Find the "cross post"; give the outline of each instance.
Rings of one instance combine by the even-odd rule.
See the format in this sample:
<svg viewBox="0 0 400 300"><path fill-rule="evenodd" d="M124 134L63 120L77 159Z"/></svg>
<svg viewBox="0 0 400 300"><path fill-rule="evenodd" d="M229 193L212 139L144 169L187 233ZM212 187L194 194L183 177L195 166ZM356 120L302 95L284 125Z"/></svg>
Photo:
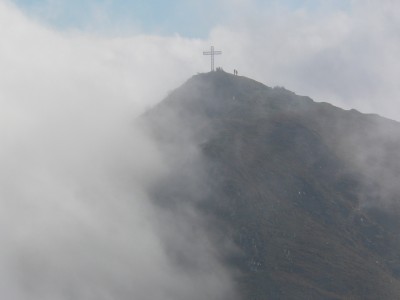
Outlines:
<svg viewBox="0 0 400 300"><path fill-rule="evenodd" d="M215 55L219 55L222 54L222 51L216 51L214 50L214 46L211 46L211 51L203 51L203 55L210 55L211 57L211 71L214 71L214 57Z"/></svg>

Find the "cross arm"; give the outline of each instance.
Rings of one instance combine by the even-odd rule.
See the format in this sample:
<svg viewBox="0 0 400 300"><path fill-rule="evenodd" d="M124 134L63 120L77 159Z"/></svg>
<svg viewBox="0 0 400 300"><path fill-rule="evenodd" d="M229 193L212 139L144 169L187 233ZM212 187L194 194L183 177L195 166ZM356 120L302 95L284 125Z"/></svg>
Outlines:
<svg viewBox="0 0 400 300"><path fill-rule="evenodd" d="M214 54L215 55L222 54L222 51L212 51L214 52L209 51L205 51L204 50L203 55L213 55Z"/></svg>

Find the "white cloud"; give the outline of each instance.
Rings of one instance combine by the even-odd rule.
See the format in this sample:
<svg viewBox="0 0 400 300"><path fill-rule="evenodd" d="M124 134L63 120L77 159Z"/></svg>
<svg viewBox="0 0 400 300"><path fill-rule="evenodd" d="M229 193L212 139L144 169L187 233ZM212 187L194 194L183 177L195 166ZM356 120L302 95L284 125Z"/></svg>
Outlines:
<svg viewBox="0 0 400 300"><path fill-rule="evenodd" d="M203 42L195 40L186 40L178 36L168 38L155 36L113 37L101 37L82 32L58 32L28 19L9 3L0 0L0 144L0 239L2 246L0 253L0 298L13 299L203 299L201 291L206 290L208 299L219 299L230 290L230 277L214 256L211 244L198 253L196 247L207 243L207 237L203 234L196 243L189 245L197 259L207 261L209 265L202 269L195 269L185 272L166 253L164 242L165 231L171 240L184 243L181 236L188 236L192 232L167 232L169 227L182 228L187 221L184 214L179 218L169 218L152 204L146 190L146 185L164 171L165 165L157 147L141 132L131 127L134 117L153 105L171 89L179 84L203 65L201 53Z"/></svg>
<svg viewBox="0 0 400 300"><path fill-rule="evenodd" d="M257 6L251 6L248 12L238 17L233 24L219 26L211 32L211 37L224 52L224 56L217 59L228 71L236 67L242 75L252 77L269 85L281 85L300 94L308 95L319 101L326 101L347 108L357 108L364 112L374 112L399 120L400 116L397 109L400 90L397 80L400 74L400 64L397 56L400 46L400 39L397 34L399 28L398 3L394 1L375 2L353 1L351 7L347 10L292 10L276 4L272 10L257 10Z"/></svg>

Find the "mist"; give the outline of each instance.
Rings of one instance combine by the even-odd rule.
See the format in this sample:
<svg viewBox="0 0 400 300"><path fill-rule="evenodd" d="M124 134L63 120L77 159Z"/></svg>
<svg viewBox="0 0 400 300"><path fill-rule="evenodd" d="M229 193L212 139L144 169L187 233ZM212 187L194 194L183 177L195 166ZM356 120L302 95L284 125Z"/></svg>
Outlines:
<svg viewBox="0 0 400 300"><path fill-rule="evenodd" d="M218 299L231 298L233 290L231 276L218 257L217 252L203 225L204 221L189 204L176 215L163 209L153 201L148 188L175 166L165 162L164 149L133 121L165 96L169 88L178 85L196 68L196 60L191 64L181 63L192 58L190 54L201 44L197 41L186 41L178 37L168 39L154 36L136 36L132 38L111 38L76 32L60 33L29 19L9 3L2 1L0 5L0 30L2 38L0 48L0 144L0 203L1 227L0 238L2 245L0 252L0 297L6 299ZM191 255L192 265L183 265L177 258L177 249L185 249L186 255ZM188 142L183 146L189 148L193 146Z"/></svg>

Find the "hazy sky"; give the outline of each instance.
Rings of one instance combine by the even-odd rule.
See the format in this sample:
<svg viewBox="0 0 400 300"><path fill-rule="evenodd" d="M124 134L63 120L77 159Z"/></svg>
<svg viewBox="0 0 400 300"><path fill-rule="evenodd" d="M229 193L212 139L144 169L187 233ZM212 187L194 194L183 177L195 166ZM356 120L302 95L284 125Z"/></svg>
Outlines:
<svg viewBox="0 0 400 300"><path fill-rule="evenodd" d="M99 31L112 30L135 30L148 34L160 34L164 35L175 34L193 38L206 38L212 28L220 24L225 24L228 20L237 18L242 15L241 7L250 5L262 10L275 10L278 5L292 11L303 9L312 11L325 10L350 10L350 0L323 1L317 0L288 0L284 1L270 0L236 0L232 1L222 0L205 0L201 1L187 0L152 0L148 1L142 0L128 0L124 1L112 0L13 0L16 4L28 14L60 29L69 29L73 28L86 29L90 27Z"/></svg>
<svg viewBox="0 0 400 300"><path fill-rule="evenodd" d="M296 0L276 1L245 0L165 1L58 0L0 0L15 14L19 14L20 22L30 22L32 30L45 30L60 42L43 43L41 51L36 43L37 52L49 52L51 58L68 47L75 47L74 54L75 58L89 55L94 64L102 68L104 73L96 73L102 76L119 77L136 85L138 76L143 80L138 86L142 93L140 106L151 105L171 89L193 74L206 71L209 66L208 58L202 56L202 52L212 44L224 52L215 63L230 72L235 68L239 70L239 74L254 78L268 85L281 85L300 94L308 95L318 101L327 101L345 108L356 108L364 112L375 112L393 118L400 119L396 107L400 94L398 83L400 65L397 58L400 46L400 32L399 1L347 0L334 1L322 0ZM125 90L120 85L117 90L126 95L130 102L131 86L125 84ZM32 39L27 26L26 39L19 33L27 48ZM153 81L159 82L159 89L146 90L146 86ZM106 52L110 61L117 62L118 66L104 63ZM87 47L72 46L85 42ZM17 30L8 26L8 33ZM11 43L3 39L2 43ZM116 79L118 86L122 82Z"/></svg>

